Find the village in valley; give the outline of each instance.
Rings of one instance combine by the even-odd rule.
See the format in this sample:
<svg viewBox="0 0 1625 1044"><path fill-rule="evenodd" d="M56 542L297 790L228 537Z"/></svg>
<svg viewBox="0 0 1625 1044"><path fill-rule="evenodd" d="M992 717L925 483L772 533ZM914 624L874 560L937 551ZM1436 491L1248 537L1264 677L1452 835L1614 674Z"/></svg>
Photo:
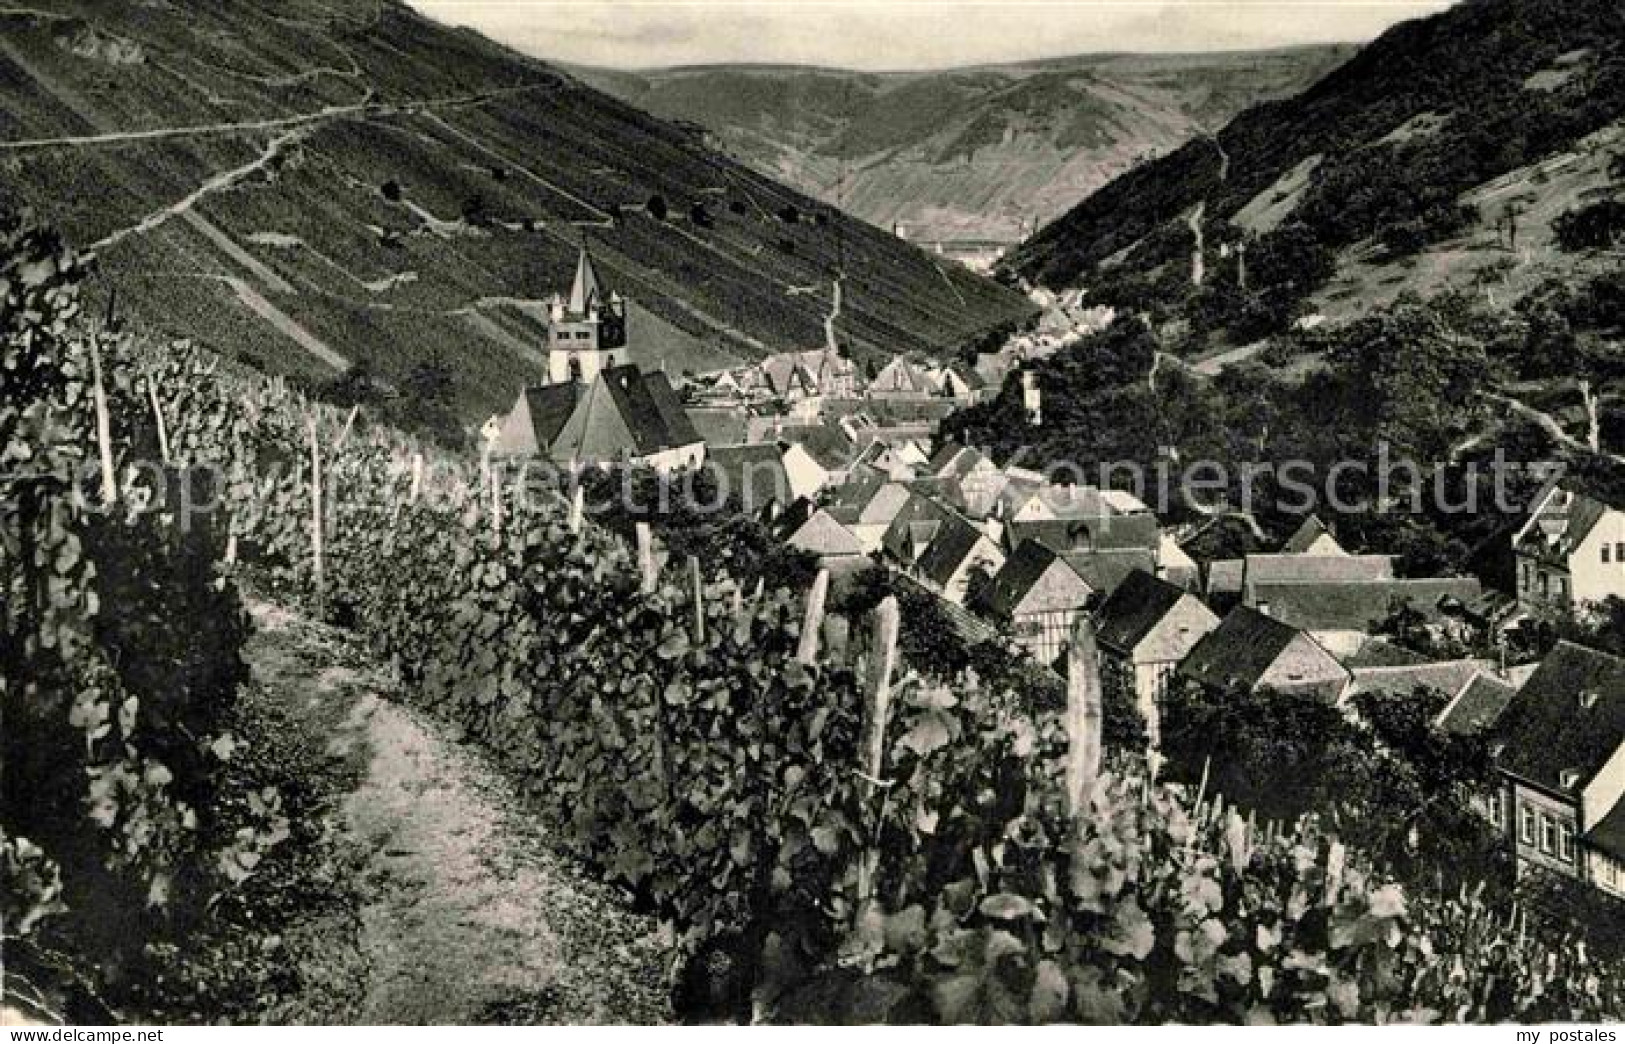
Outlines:
<svg viewBox="0 0 1625 1044"><path fill-rule="evenodd" d="M1518 870L1555 873L1625 901L1625 659L1566 641L1532 662L1508 662L1505 634L1625 597L1625 509L1560 484L1543 493L1507 541L1516 590L1495 590L1473 576L1400 576L1396 555L1347 549L1313 512L1278 546L1237 558L1197 558L1183 549L1224 516L1169 526L1131 491L1071 483L938 436L941 419L988 398L1027 361L1046 357L1110 325L1115 315L1036 291L1044 320L974 361L900 356L867 371L840 344L838 281L823 346L769 356L747 366L678 379L637 364L643 347L626 337L624 297L602 283L584 246L569 291L552 296L546 332L549 372L483 429L487 459L518 464L541 459L569 474L596 468L648 468L670 479L708 472L722 510L743 514L839 580L878 568L934 599L967 646L989 641L1064 676L1069 645L1080 619L1093 621L1108 682L1136 708L1155 749L1162 701L1177 678L1207 689L1308 695L1356 716L1361 695L1401 698L1430 690L1443 698L1430 726L1444 736L1492 734L1516 698L1529 708L1497 743L1498 771L1473 802ZM1022 396L1030 426L1044 425L1042 394L1029 378ZM1456 648L1461 655L1429 655L1417 648Z"/></svg>
<svg viewBox="0 0 1625 1044"><path fill-rule="evenodd" d="M983 1L841 4L561 3L550 0L59 0L0 11L0 1025L93 1025L934 1024L1145 1026L1607 1025L1625 1019L1625 7L1617 0L1400 0L1276 11L1254 4L1046 2L1041 32Z"/></svg>

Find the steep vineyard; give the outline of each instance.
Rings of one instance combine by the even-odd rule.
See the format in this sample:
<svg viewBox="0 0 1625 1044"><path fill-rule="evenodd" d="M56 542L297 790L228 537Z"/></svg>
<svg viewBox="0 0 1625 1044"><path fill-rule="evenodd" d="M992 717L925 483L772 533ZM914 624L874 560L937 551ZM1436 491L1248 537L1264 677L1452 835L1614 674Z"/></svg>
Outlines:
<svg viewBox="0 0 1625 1044"><path fill-rule="evenodd" d="M122 345L87 382L84 321L46 305L74 281L71 257L33 253L5 270L9 288L40 288L8 302L6 390L5 459L27 465L17 501L51 510L7 517L6 771L17 753L11 721L38 722L29 741L65 762L90 752L92 836L107 831L106 863L147 888L196 845L182 845L189 806L168 795L194 783L207 800L208 775L156 762L165 741L190 749L195 735L178 721L129 711L96 624L149 618L90 594L91 573L63 540L40 541L44 525L79 525L74 482L84 461L99 480L104 447L121 466L151 449L216 494L208 511L176 498L142 507L143 489L113 473L120 511L138 530L220 519L197 571L147 571L148 588L171 600L201 596L175 574L208 576L204 589L231 598L233 568L251 568L272 588L356 629L396 664L416 702L491 751L577 852L672 921L691 962L678 991L687 1014L813 1020L1184 1022L1598 1020L1625 1012L1625 983L1575 945L1546 942L1469 896L1406 895L1313 824L1261 829L1213 800L1155 783L1127 757L1120 772L1098 773L1098 698L1088 652L1078 653L1074 713L1036 710L972 681L933 685L893 670L896 619L881 608L874 637L852 657L822 650L819 599L788 591L744 592L727 577L631 548L579 515L551 484L432 455L361 416L311 404L276 381L230 374L197 348ZM57 865L71 900L103 861L42 830L73 819L70 799L46 819L5 803L7 931L38 932L58 915ZM114 389L108 424L95 423L98 385ZM95 783L108 772L119 784L109 814ZM229 635L193 645L229 659ZM250 831L235 860L270 839ZM177 615L186 627L209 626L196 611Z"/></svg>
<svg viewBox="0 0 1625 1044"><path fill-rule="evenodd" d="M32 206L74 242L91 246L120 289L123 309L157 333L205 340L228 356L318 384L348 372L406 396L419 366L443 365L458 418L476 426L539 374L534 361L548 296L566 290L578 248L589 242L607 286L631 299L635 360L647 368L710 370L778 350L821 344L831 278L842 271L847 299L841 335L857 355L878 360L907 351L946 352L1030 311L1024 298L747 169L708 148L690 131L650 116L479 36L437 25L396 0L367 5L367 18L324 0L181 0L139 5L57 0L51 4L0 9L0 204Z"/></svg>

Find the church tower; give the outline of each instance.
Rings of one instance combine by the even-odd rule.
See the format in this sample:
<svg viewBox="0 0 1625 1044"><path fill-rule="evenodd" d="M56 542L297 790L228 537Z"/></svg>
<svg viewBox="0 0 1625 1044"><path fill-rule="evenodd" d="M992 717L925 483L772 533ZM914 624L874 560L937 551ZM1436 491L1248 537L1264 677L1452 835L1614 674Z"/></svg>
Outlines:
<svg viewBox="0 0 1625 1044"><path fill-rule="evenodd" d="M568 300L555 295L549 305L548 336L549 383L591 383L602 370L631 361L627 343L626 301L616 292L605 296L588 252L582 246Z"/></svg>

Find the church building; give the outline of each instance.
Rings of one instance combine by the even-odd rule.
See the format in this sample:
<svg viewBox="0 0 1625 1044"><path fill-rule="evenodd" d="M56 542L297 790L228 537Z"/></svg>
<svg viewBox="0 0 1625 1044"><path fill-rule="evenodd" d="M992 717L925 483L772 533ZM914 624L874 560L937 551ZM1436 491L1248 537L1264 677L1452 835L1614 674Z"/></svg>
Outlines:
<svg viewBox="0 0 1625 1044"><path fill-rule="evenodd" d="M493 456L511 458L544 457L566 467L642 464L663 471L698 467L704 458L704 445L664 372L645 373L630 362L627 328L628 302L615 292L606 296L585 247L580 253L568 300L556 296L550 301L547 326L548 370L544 383L523 388L513 408L493 426L489 449Z"/></svg>
<svg viewBox="0 0 1625 1044"><path fill-rule="evenodd" d="M627 331L627 303L617 292L604 295L597 273L585 246L580 252L568 299L555 295L550 302L547 335L550 383L590 383L604 370L630 362Z"/></svg>

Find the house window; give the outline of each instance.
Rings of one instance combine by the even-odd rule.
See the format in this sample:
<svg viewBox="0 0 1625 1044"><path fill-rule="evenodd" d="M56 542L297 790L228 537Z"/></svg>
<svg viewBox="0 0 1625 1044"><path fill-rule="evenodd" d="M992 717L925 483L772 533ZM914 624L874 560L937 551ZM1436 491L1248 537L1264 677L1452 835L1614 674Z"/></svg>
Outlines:
<svg viewBox="0 0 1625 1044"><path fill-rule="evenodd" d="M1620 875L1619 864L1612 859L1605 856L1598 860L1600 882L1606 887L1613 889L1619 886Z"/></svg>
<svg viewBox="0 0 1625 1044"><path fill-rule="evenodd" d="M1540 849L1545 854L1555 854L1557 849L1558 824L1549 814L1541 813L1541 826Z"/></svg>
<svg viewBox="0 0 1625 1044"><path fill-rule="evenodd" d="M1569 581L1567 577L1559 577L1559 594L1562 601L1567 601L1569 597Z"/></svg>
<svg viewBox="0 0 1625 1044"><path fill-rule="evenodd" d="M1529 805L1520 803L1519 808L1519 835L1521 843L1532 846L1535 842L1535 813Z"/></svg>
<svg viewBox="0 0 1625 1044"><path fill-rule="evenodd" d="M1550 578L1549 574L1542 572L1539 577L1540 583L1539 585L1541 597L1548 597L1550 594Z"/></svg>
<svg viewBox="0 0 1625 1044"><path fill-rule="evenodd" d="M1625 563L1625 541L1615 543L1615 561L1618 563Z"/></svg>
<svg viewBox="0 0 1625 1044"><path fill-rule="evenodd" d="M1498 829L1504 829L1506 825L1506 814L1505 795L1500 791L1491 792L1489 803L1489 818L1492 825Z"/></svg>
<svg viewBox="0 0 1625 1044"><path fill-rule="evenodd" d="M1572 824L1566 822L1559 825L1557 851L1558 856L1562 861L1572 863L1574 859L1574 829Z"/></svg>

